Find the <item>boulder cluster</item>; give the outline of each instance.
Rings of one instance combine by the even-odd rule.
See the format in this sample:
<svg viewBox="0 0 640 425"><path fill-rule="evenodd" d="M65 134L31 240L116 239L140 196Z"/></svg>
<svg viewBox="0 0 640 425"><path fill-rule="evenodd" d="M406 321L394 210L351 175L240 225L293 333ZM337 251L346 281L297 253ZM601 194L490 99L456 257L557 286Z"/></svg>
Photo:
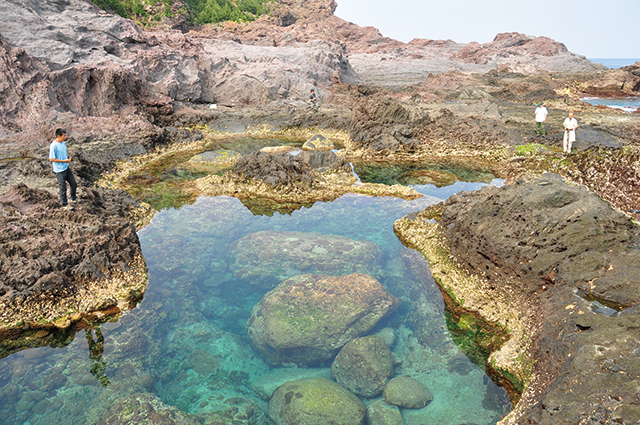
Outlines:
<svg viewBox="0 0 640 425"><path fill-rule="evenodd" d="M394 366L398 363L391 350L395 341L394 331L383 327L389 317L400 305L400 301L386 290L371 274L376 274L380 266L380 248L374 243L315 233L264 231L247 235L233 244L231 265L238 278L254 290L268 291L254 307L247 325L249 338L253 346L267 362L277 366L300 366L289 372L282 372L254 384L257 393L269 401L269 415L276 424L362 424L368 414L370 424L402 423L400 408L421 409L432 400L432 395L420 381L408 376L394 376ZM361 399L378 399L367 409Z"/></svg>

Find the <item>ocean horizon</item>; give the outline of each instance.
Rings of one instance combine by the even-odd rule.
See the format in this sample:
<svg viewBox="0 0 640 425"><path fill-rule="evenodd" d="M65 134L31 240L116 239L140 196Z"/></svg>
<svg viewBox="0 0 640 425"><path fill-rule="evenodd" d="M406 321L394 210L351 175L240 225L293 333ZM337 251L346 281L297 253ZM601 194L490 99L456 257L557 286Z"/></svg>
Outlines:
<svg viewBox="0 0 640 425"><path fill-rule="evenodd" d="M640 58L586 58L595 63L599 63L604 65L611 69L618 69L627 66L631 65L637 62L640 62Z"/></svg>

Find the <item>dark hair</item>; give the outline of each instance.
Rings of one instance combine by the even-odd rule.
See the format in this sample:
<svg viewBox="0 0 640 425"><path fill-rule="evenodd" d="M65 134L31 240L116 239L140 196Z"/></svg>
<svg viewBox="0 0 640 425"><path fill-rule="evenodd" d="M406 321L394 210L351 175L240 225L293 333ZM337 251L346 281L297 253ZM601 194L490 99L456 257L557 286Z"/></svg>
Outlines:
<svg viewBox="0 0 640 425"><path fill-rule="evenodd" d="M56 128L55 135L56 137L60 137L66 134L66 131L64 129L60 128L58 128L57 130Z"/></svg>

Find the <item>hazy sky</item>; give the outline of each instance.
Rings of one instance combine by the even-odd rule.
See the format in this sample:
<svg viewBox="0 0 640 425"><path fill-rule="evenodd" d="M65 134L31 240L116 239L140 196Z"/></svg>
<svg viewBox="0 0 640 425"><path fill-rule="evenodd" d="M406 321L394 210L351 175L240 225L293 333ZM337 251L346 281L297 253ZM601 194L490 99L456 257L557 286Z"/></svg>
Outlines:
<svg viewBox="0 0 640 425"><path fill-rule="evenodd" d="M414 38L435 39L451 39L457 42L466 43L473 41L484 43L492 41L496 34L503 32L518 32L533 36L546 36L565 44L570 51L591 58L640 58L640 0L445 0L336 0L339 4L334 15L362 26L375 26L385 36L407 42Z"/></svg>

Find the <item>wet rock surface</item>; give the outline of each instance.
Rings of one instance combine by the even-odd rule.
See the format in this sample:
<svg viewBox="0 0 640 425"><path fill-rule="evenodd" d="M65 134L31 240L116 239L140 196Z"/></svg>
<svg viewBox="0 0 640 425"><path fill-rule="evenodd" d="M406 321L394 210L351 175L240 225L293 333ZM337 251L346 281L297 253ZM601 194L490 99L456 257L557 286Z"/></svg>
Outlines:
<svg viewBox="0 0 640 425"><path fill-rule="evenodd" d="M271 289L284 279L298 274L318 273L334 275L343 275L351 273L362 273L375 274L380 267L381 249L373 242L353 240L345 237L325 235L318 233L284 232L265 231L248 235L233 243L230 249L229 267L237 277L259 287Z"/></svg>
<svg viewBox="0 0 640 425"><path fill-rule="evenodd" d="M292 381L279 387L274 393L269 405L269 416L277 425L298 424L319 425L329 423L339 425L359 425L363 423L365 415L365 406L357 397L333 381L321 378L305 380Z"/></svg>
<svg viewBox="0 0 640 425"><path fill-rule="evenodd" d="M394 364L391 352L384 339L378 336L369 336L355 339L346 344L340 351L331 365L331 372L337 382L357 395L370 398L379 395L387 382L393 374L393 368Z"/></svg>
<svg viewBox="0 0 640 425"><path fill-rule="evenodd" d="M395 310L399 305L399 300L387 292L379 282L370 276L357 274L336 277L306 274L288 279L264 296L259 304L255 305L248 323L248 333L251 341L265 359L274 364L283 364L292 363L309 366L321 363L333 358L340 348L353 339L366 333Z"/></svg>
<svg viewBox="0 0 640 425"><path fill-rule="evenodd" d="M460 285L455 296L465 299L464 309L478 310L514 330L519 327L507 312L497 312L490 306L504 299L517 311L526 327L524 334L512 335L512 340L531 340L530 344L519 352L533 358L533 369L516 410L501 423L551 424L560 422L633 423L640 419L640 411L636 405L635 378L639 372L634 352L638 350L634 342L639 336L634 324L639 320L638 257L640 246L640 226L583 187L566 183L559 176L546 174L497 189L489 188L474 192L464 192L451 198L444 204L439 222L445 244L458 264L479 280L468 280L484 287L476 300ZM603 307L614 307L618 312ZM502 358L498 351L496 361ZM419 237L409 237L418 242Z"/></svg>

